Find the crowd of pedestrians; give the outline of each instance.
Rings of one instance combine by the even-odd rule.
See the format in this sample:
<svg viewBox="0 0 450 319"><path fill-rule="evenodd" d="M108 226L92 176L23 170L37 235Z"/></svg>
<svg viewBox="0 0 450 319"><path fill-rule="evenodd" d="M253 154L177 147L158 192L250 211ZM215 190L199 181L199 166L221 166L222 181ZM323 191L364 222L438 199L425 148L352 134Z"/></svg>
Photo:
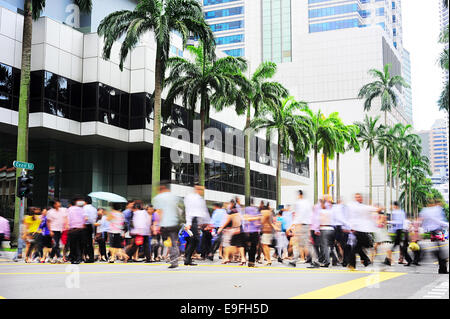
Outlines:
<svg viewBox="0 0 450 319"><path fill-rule="evenodd" d="M399 248L399 264L419 266L422 254L420 241L422 232L431 233L432 240L437 240L448 226L443 210L438 201L430 200L429 205L421 210L419 218L409 221L397 202L393 202L389 218L383 207L365 205L361 194L355 194L354 200L344 204L340 200L333 202L330 196L324 196L315 204L311 203L300 189L297 200L291 207L280 206L277 211L267 203L261 202L257 207L252 199L250 206L244 207L237 197L226 203L214 203L211 215L204 198L204 187L198 185L182 200L171 192L168 185L160 184L158 195L153 198L152 204L145 204L139 200L123 203L111 203L108 209L94 208L90 198L74 198L67 209L56 199L46 210L30 206L28 215L24 218L18 254L20 258L22 243L26 245L25 262L77 263L110 262L152 262L165 261L170 264L169 268L177 268L180 260L184 260L184 265L195 266L195 259L214 260L217 254L223 265L236 262L243 266L255 267L259 264L271 265L273 260L295 267L299 264L307 263L309 268L341 266L354 270L357 266L357 254L362 265L367 266L374 263L381 248L386 248L383 264L389 266L394 263L393 252ZM440 248L433 250L439 264L439 273L447 273L447 258ZM0 217L0 242L10 237L6 219ZM414 254L411 258L409 250ZM394 236L390 236L388 229Z"/></svg>

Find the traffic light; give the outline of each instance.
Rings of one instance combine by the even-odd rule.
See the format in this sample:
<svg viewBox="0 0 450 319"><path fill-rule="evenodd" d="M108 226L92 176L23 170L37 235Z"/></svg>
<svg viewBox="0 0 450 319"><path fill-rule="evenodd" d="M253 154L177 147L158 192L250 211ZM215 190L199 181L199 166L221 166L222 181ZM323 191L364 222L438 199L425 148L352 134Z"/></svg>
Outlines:
<svg viewBox="0 0 450 319"><path fill-rule="evenodd" d="M25 197L28 198L32 198L33 192L32 193L33 187L33 177L31 176L20 176L17 181L17 189L16 196L22 199Z"/></svg>

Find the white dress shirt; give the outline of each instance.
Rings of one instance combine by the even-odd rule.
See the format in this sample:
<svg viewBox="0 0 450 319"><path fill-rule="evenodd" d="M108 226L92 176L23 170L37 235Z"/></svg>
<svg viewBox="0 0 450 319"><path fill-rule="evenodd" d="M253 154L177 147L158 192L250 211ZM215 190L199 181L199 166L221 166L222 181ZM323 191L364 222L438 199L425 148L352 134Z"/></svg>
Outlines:
<svg viewBox="0 0 450 319"><path fill-rule="evenodd" d="M294 207L294 209L295 215L293 219L292 224L306 224L310 225L311 223L312 213L313 207L311 203L308 200L304 199L299 199L295 202Z"/></svg>
<svg viewBox="0 0 450 319"><path fill-rule="evenodd" d="M348 204L348 210L349 224L351 229L356 231L363 232L374 232L376 229L376 225L375 220L373 217L373 213L377 210L375 207L369 206L355 201Z"/></svg>
<svg viewBox="0 0 450 319"><path fill-rule="evenodd" d="M209 212L207 208L205 200L197 193L191 193L185 197L184 201L186 216L186 225L191 227L193 218L197 216L198 225L205 224L210 224L210 217Z"/></svg>

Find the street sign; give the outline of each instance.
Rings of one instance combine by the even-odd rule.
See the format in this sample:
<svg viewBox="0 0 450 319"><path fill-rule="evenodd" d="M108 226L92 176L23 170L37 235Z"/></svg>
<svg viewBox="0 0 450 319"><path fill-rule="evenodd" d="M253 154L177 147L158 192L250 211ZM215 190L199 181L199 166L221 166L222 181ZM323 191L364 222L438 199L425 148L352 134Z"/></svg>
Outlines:
<svg viewBox="0 0 450 319"><path fill-rule="evenodd" d="M31 170L35 169L34 168L34 164L25 162L15 161L14 160L13 165L14 167L19 168Z"/></svg>

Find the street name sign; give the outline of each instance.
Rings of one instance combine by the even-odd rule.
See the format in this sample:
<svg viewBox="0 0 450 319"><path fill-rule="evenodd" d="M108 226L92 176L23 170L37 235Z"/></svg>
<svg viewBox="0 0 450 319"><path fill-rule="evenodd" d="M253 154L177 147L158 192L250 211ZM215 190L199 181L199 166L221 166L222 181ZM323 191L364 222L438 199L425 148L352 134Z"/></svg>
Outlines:
<svg viewBox="0 0 450 319"><path fill-rule="evenodd" d="M25 162L15 161L14 160L13 165L14 167L19 168L30 170L33 170L34 168L34 164Z"/></svg>

